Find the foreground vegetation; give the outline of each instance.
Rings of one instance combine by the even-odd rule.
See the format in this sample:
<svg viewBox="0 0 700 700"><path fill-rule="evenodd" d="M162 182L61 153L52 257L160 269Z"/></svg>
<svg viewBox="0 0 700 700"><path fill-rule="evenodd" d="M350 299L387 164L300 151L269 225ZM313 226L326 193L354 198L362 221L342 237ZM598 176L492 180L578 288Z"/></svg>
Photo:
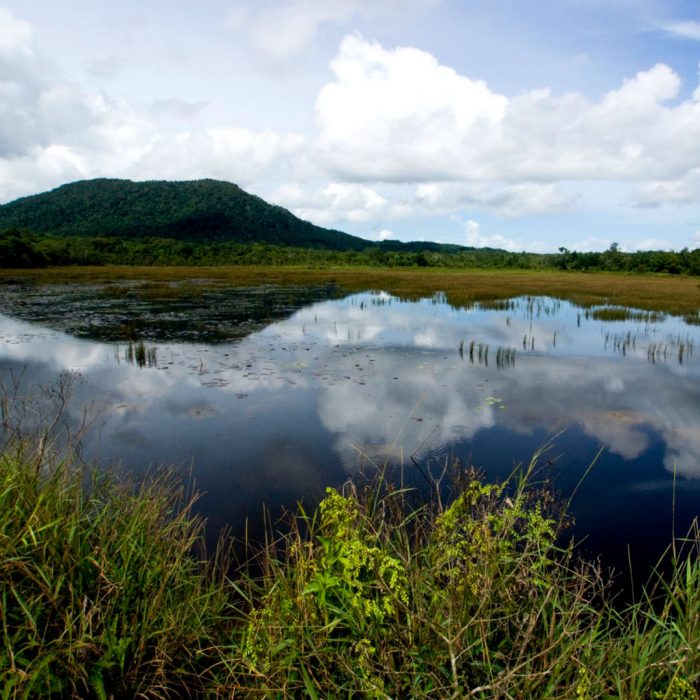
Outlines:
<svg viewBox="0 0 700 700"><path fill-rule="evenodd" d="M90 473L72 463L24 446L6 446L0 458L0 697L164 697L581 698L696 698L700 676L700 565L696 556L700 537L695 529L684 550L671 550L672 577L654 579L636 603L615 606L609 599L601 572L595 565L579 561L572 546L562 546L567 520L546 485L537 482L537 461L504 484L486 484L473 471L455 470L450 497L437 483L428 503L377 478L370 484L349 484L341 491L329 489L315 514L300 510L248 565L236 571L222 553L205 559L201 549L201 524L172 475L157 476L139 485Z"/></svg>

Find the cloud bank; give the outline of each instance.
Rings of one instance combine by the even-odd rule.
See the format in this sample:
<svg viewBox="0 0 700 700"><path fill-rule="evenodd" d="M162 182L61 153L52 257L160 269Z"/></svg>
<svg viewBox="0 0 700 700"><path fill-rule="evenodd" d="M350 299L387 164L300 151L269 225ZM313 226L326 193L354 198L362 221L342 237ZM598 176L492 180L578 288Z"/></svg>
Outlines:
<svg viewBox="0 0 700 700"><path fill-rule="evenodd" d="M353 181L379 181L552 182L566 180L665 180L682 177L700 164L700 89L689 99L675 104L681 85L680 77L667 66L660 63L634 76L595 102L578 93L554 95L548 89L534 90L510 97L492 91L485 82L471 79L438 62L432 54L413 48L388 49L357 36L345 37L331 66L336 78L321 89L316 103L317 147L319 157L332 174Z"/></svg>

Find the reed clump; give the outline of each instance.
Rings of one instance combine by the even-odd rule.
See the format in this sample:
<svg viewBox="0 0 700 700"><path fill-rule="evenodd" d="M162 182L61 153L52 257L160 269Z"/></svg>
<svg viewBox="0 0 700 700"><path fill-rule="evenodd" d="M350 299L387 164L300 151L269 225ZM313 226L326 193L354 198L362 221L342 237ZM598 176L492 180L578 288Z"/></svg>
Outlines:
<svg viewBox="0 0 700 700"><path fill-rule="evenodd" d="M649 325L661 322L666 318L665 314L655 311L632 309L625 307L601 307L599 308L594 308L588 312L590 317L597 320L610 322L621 321L632 321Z"/></svg>

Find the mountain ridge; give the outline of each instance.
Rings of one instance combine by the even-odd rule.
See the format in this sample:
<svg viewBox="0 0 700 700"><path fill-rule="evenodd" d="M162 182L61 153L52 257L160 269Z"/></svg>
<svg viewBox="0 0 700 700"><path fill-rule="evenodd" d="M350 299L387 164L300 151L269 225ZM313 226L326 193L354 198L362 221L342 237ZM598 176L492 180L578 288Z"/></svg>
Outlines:
<svg viewBox="0 0 700 700"><path fill-rule="evenodd" d="M147 238L165 238L195 243L232 242L249 243L266 243L276 245L346 251L376 247L386 250L466 250L460 246L450 246L429 242L404 243L396 241L374 242L333 229L326 229L299 218L286 209L247 192L234 183L211 179L173 181L165 180L132 181L127 179L99 178L67 183L46 192L22 197L0 206L0 230L14 228L45 236L66 237L73 236L140 239Z"/></svg>
<svg viewBox="0 0 700 700"><path fill-rule="evenodd" d="M282 207L268 203L258 196L248 193L233 183L210 179L183 181L150 180L142 181L108 178L99 178L68 183L48 191L20 198L0 206L0 229L17 228L40 234L61 237L73 236L141 238L158 237L200 243L235 241L244 243L255 242L346 250L361 250L372 242L335 230L322 228L301 219Z"/></svg>

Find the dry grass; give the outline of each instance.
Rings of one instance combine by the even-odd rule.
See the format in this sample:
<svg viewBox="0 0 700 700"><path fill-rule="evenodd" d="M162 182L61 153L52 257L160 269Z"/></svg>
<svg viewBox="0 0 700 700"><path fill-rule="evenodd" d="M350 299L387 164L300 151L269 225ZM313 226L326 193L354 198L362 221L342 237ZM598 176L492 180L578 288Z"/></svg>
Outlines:
<svg viewBox="0 0 700 700"><path fill-rule="evenodd" d="M43 270L0 270L0 282L17 281L64 283L97 283L127 280L142 280L152 282L168 282L198 279L214 287L224 285L245 286L263 283L296 284L312 284L334 282L349 292L373 289L386 291L404 298L413 299L431 295L436 291L443 291L451 305L466 306L476 301L507 298L522 295L546 295L569 300L582 306L607 304L689 315L696 314L700 306L700 280L694 277L541 271L473 271L442 269L417 270L364 268L340 268L317 270L308 268L263 266L197 267L114 267L68 267Z"/></svg>

